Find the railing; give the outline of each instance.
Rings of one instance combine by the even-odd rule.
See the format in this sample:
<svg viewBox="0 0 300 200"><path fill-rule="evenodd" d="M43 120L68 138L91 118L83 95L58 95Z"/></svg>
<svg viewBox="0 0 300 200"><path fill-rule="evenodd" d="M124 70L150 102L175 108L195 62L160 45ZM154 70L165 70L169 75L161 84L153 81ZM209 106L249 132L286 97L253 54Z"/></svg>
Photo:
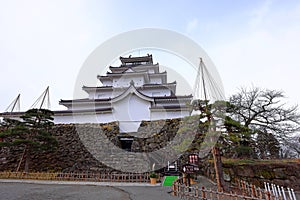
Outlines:
<svg viewBox="0 0 300 200"><path fill-rule="evenodd" d="M207 189L203 187L194 186L192 187L186 186L177 182L173 184L173 195L176 196L180 197L181 199L198 200L198 199L205 200L213 200L218 199L227 200L259 200L259 198L252 197L241 195L234 193L227 193L215 191L211 189Z"/></svg>
<svg viewBox="0 0 300 200"><path fill-rule="evenodd" d="M270 192L275 198L273 199L280 200L289 200L287 199L293 200L297 200L296 197L294 190L290 188L287 188L286 192L285 189L285 188L281 186L281 187L275 184L266 183L266 181L264 184L265 190Z"/></svg>
<svg viewBox="0 0 300 200"><path fill-rule="evenodd" d="M231 192L221 192L215 191L211 189L207 189L203 187L195 186L187 186L184 182L182 177L174 182L172 187L173 195L181 198L182 199L197 200L201 199L202 200L213 200L217 199L234 200L296 200L296 197L292 190L289 190L289 196L285 195L275 195L273 190L264 190L254 185L248 183L244 181L239 181L238 188L231 188Z"/></svg>
<svg viewBox="0 0 300 200"><path fill-rule="evenodd" d="M240 193L241 194L256 197L261 197L264 193L271 197L269 197L269 199L274 200L297 200L295 193L293 189L287 188L285 189L284 187L273 184L268 183L264 182L264 189L261 188L242 180L236 180L235 183L236 181L235 187L231 187L231 189L236 191Z"/></svg>
<svg viewBox="0 0 300 200"><path fill-rule="evenodd" d="M103 182L125 182L144 183L149 182L149 174L147 173L138 174L134 173L88 173L90 172L84 173L45 173L39 172L35 173L13 172L0 172L0 179L24 179L45 180L67 181L82 181Z"/></svg>
<svg viewBox="0 0 300 200"><path fill-rule="evenodd" d="M235 182L236 183L232 186L230 186L230 190L233 191L238 194L247 196L256 197L262 199L266 191L257 186L253 184L249 184L249 183L243 180L236 179ZM271 193L270 194L271 196Z"/></svg>

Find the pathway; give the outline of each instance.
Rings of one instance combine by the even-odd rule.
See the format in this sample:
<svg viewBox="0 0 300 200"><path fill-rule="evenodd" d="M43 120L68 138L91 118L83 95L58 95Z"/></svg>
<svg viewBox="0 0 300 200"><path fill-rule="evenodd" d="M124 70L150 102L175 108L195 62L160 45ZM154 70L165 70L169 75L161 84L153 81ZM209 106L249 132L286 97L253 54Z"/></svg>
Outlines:
<svg viewBox="0 0 300 200"><path fill-rule="evenodd" d="M92 182L70 182L64 183L60 182L58 185L56 181L12 180L0 180L0 199L13 200L42 200L46 199L69 200L83 200L87 199L92 200L113 200L117 199L124 200L152 200L156 199L173 200L180 199L171 195L170 192L171 188L167 187L163 187L159 185L141 184L115 183L95 184Z"/></svg>

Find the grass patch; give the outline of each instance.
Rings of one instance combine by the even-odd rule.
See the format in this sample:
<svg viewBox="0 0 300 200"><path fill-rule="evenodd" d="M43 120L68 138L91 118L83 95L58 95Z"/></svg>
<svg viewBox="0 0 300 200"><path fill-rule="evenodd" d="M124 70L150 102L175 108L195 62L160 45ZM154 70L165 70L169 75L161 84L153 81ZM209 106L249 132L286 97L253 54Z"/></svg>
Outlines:
<svg viewBox="0 0 300 200"><path fill-rule="evenodd" d="M166 176L164 180L162 185L165 186L172 186L173 182L178 179L178 176Z"/></svg>

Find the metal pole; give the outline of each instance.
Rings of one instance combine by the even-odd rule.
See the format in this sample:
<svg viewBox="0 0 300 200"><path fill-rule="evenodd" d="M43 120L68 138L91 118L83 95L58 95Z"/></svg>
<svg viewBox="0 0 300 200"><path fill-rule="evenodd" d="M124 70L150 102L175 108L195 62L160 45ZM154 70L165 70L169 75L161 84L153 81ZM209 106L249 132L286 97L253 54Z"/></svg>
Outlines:
<svg viewBox="0 0 300 200"><path fill-rule="evenodd" d="M203 89L204 95L205 100L207 100L207 97L205 83L204 77L203 66L204 64L201 57L200 59L200 66L202 78Z"/></svg>
<svg viewBox="0 0 300 200"><path fill-rule="evenodd" d="M20 93L17 97L11 110L12 113L16 105L19 101L20 97Z"/></svg>
<svg viewBox="0 0 300 200"><path fill-rule="evenodd" d="M49 92L49 86L48 86L43 97L41 104L39 109L41 109L44 103L46 97Z"/></svg>

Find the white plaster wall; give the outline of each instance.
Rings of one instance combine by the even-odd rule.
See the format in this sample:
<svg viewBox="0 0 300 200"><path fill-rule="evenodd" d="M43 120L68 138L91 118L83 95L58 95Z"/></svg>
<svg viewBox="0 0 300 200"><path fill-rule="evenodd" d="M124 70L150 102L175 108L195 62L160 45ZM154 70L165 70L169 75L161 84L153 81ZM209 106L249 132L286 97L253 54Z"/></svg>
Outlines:
<svg viewBox="0 0 300 200"><path fill-rule="evenodd" d="M151 77L150 79L150 83L155 84L162 84L162 80L161 77Z"/></svg>
<svg viewBox="0 0 300 200"><path fill-rule="evenodd" d="M139 72L141 72L147 70L147 72L152 74L155 73L155 69L157 69L156 65L155 67L149 65L147 66L139 66L134 68L134 71Z"/></svg>
<svg viewBox="0 0 300 200"><path fill-rule="evenodd" d="M142 120L151 120L168 119L185 117L190 115L189 111L174 111L170 112L162 111L150 111L151 102L142 99L134 94L130 94L122 100L112 103L113 108L112 113L82 115L54 116L54 123L58 124L81 123L105 123L115 121L119 121L120 129L121 132L135 132L137 131ZM78 107L75 109L91 109L91 105L83 105L85 106ZM103 107L107 107L107 104L98 104L97 108Z"/></svg>
<svg viewBox="0 0 300 200"><path fill-rule="evenodd" d="M111 97L112 92L110 91L104 91L100 92L93 91L89 92L89 99L100 99L107 98Z"/></svg>
<svg viewBox="0 0 300 200"><path fill-rule="evenodd" d="M104 80L103 82L102 80L102 85L105 86L112 86L112 81L110 80Z"/></svg>
<svg viewBox="0 0 300 200"><path fill-rule="evenodd" d="M153 88L154 89L149 89L141 90L139 91L145 95L152 97L153 96L167 96L171 95L171 91L167 88L163 89Z"/></svg>
<svg viewBox="0 0 300 200"><path fill-rule="evenodd" d="M54 118L53 122L56 124L68 124L75 123L75 122L72 115L66 115L68 116L64 115L66 116L54 116ZM89 122L92 123L94 122Z"/></svg>
<svg viewBox="0 0 300 200"><path fill-rule="evenodd" d="M136 76L138 77L132 76L124 76L118 79L114 79L113 82L113 87L126 87L130 86L130 82L133 81L134 81L134 85L136 86L140 86L144 85L144 77L142 76Z"/></svg>
<svg viewBox="0 0 300 200"><path fill-rule="evenodd" d="M152 111L151 114L151 120L168 119L177 118L181 118L187 116L191 115L190 114L189 111L175 111L171 112L161 111Z"/></svg>
<svg viewBox="0 0 300 200"><path fill-rule="evenodd" d="M159 101L155 104L158 106L177 106L179 104L181 106L186 106L189 101L173 101L159 102Z"/></svg>
<svg viewBox="0 0 300 200"><path fill-rule="evenodd" d="M97 92L95 95L95 99L100 99L109 98L113 98L118 96L124 92L126 88L125 88L121 90L119 89L114 89L113 91L101 92Z"/></svg>
<svg viewBox="0 0 300 200"><path fill-rule="evenodd" d="M114 120L111 113L106 113L102 114L92 114L86 115L88 114L82 115L78 115L58 116L54 116L54 123L57 124L61 124L80 123L105 123L114 121Z"/></svg>
<svg viewBox="0 0 300 200"><path fill-rule="evenodd" d="M77 104L79 105L74 105L70 108L68 109L71 110L75 110L76 111L80 110L95 109L95 104Z"/></svg>
<svg viewBox="0 0 300 200"><path fill-rule="evenodd" d="M92 103L88 103L90 104L78 104L74 105L70 108L67 110L72 110L76 111L83 110L87 110L94 109L92 110L103 108L111 107L111 104L109 103L96 103L98 104Z"/></svg>
<svg viewBox="0 0 300 200"><path fill-rule="evenodd" d="M100 92L102 93L99 92L95 93L94 96L95 99L103 99L110 98L112 96L112 92L110 91L106 91L108 92Z"/></svg>
<svg viewBox="0 0 300 200"><path fill-rule="evenodd" d="M116 102L112 104L113 108L113 118L120 123L120 131L123 132L133 132L137 131L138 128L141 120L149 120L150 118L150 110L149 110L151 103L147 101L140 98L134 94L131 94L126 97L120 101Z"/></svg>
<svg viewBox="0 0 300 200"><path fill-rule="evenodd" d="M153 68L151 69L149 69L148 72L152 74L155 72Z"/></svg>

